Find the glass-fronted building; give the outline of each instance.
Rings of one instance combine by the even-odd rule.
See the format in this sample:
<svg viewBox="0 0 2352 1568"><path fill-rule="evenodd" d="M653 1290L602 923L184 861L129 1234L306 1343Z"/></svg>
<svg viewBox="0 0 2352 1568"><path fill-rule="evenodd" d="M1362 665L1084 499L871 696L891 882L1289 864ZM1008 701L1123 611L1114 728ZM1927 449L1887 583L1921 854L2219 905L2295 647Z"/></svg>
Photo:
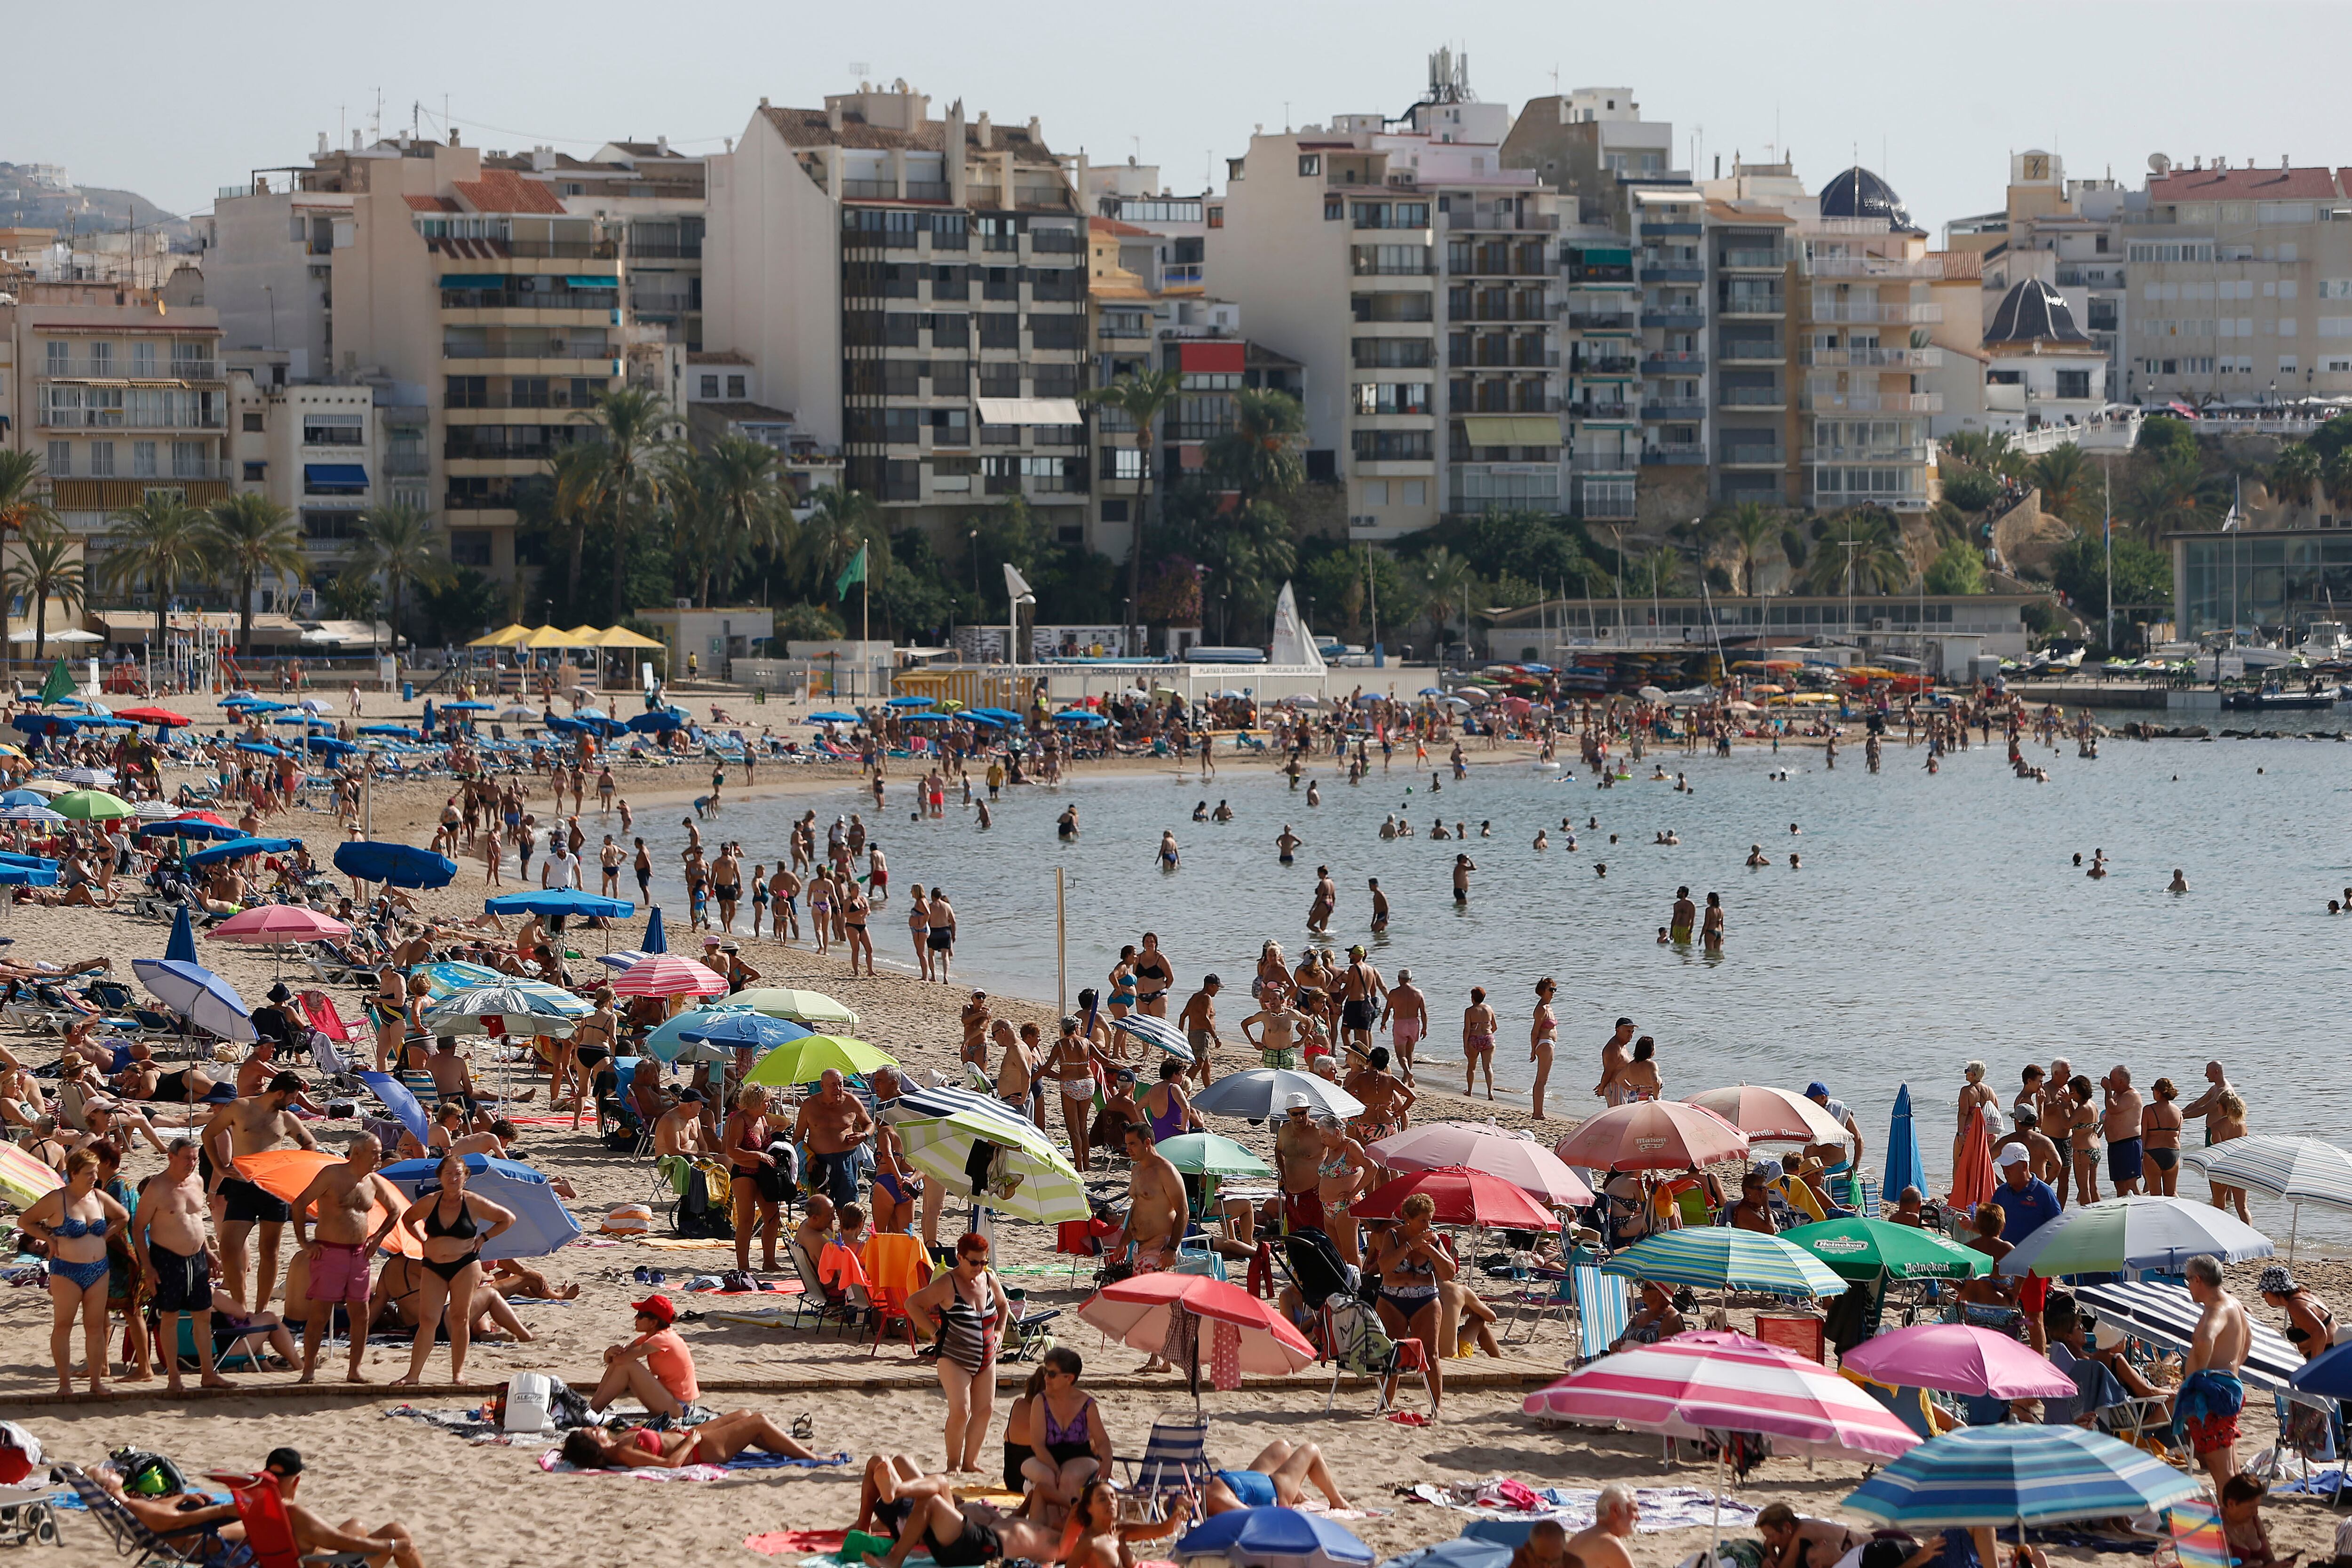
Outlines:
<svg viewBox="0 0 2352 1568"><path fill-rule="evenodd" d="M2300 635L2312 621L2343 621L2352 615L2352 531L2302 530L2171 534L2178 635L2185 639L2234 628Z"/></svg>

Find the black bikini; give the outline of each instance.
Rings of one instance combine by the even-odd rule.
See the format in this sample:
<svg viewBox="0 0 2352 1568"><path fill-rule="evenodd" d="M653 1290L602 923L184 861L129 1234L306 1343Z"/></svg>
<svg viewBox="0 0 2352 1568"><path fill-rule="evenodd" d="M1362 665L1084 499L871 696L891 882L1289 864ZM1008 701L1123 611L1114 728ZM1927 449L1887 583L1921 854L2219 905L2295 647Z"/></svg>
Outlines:
<svg viewBox="0 0 2352 1568"><path fill-rule="evenodd" d="M437 1198L425 1215L423 1226L425 1237L471 1239L478 1234L478 1228L461 1194L459 1214L457 1219L445 1226L440 1222ZM425 1266L446 1281L450 1281L468 1266L479 1261L480 1250L478 1245L450 1262L437 1262L428 1258L421 1259Z"/></svg>

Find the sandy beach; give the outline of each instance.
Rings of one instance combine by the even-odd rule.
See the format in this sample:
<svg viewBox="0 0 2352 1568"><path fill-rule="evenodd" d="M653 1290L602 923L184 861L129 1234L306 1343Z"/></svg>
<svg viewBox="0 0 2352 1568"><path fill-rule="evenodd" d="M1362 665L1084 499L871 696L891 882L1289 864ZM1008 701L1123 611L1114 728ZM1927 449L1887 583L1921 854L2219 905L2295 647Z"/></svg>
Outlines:
<svg viewBox="0 0 2352 1568"><path fill-rule="evenodd" d="M761 1531L840 1528L856 1512L857 1460L902 1451L938 1469L942 1405L933 1374L899 1342L872 1348L858 1337L682 1321L710 1405L813 1417L813 1447L852 1456L844 1468L742 1472L708 1482L541 1473L540 1444L473 1446L395 1408L462 1409L515 1373L540 1370L590 1387L603 1346L627 1338L635 1268L666 1269L667 1293L688 1315L718 1309L723 1299L682 1289L687 1277L732 1267L731 1244L662 1245L591 1237L536 1264L582 1291L575 1300L518 1307L531 1342L476 1342L464 1388L449 1389L446 1350L429 1362L421 1391L382 1387L406 1367L405 1343L372 1346L364 1365L373 1387L294 1389L288 1372L241 1372L237 1392L163 1398L160 1384L119 1384L110 1399L56 1402L47 1343L49 1301L41 1289L0 1289L0 1416L23 1422L58 1459L90 1465L121 1444L164 1451L188 1471L255 1468L270 1447L299 1446L310 1462L301 1500L330 1520L404 1521L429 1564L754 1561L740 1543ZM1559 1373L1575 1348L1556 1318L1505 1357L1449 1361L1443 1420L1422 1428L1374 1418L1372 1388L1348 1377L1328 1415L1328 1369L1205 1395L1215 1460L1240 1468L1272 1438L1318 1442L1360 1517L1346 1521L1382 1556L1458 1534L1468 1516L1399 1494L1416 1485L1515 1478L1538 1487L1709 1487L1712 1469L1664 1464L1657 1437L1538 1423L1520 1413L1524 1395ZM1181 1379L1137 1373L1142 1359L1069 1315L1087 1292L1043 1227L1005 1225L997 1233L1004 1279L1039 1305L1065 1309L1058 1338L1081 1352L1120 1455L1139 1453L1154 1414L1190 1406ZM743 950L766 984L817 988L856 1009L862 1037L913 1067L952 1070L963 987L926 984L907 974L850 979L840 959L763 940ZM131 958L160 953L169 928L121 910L26 907L0 915L13 954L68 962L104 954L126 981ZM648 1163L606 1150L583 1128L525 1122L520 1155L577 1186L573 1210L592 1231L609 1206L648 1195ZM1788 1500L1802 1512L1829 1513L1864 1472L1857 1460L1766 1461L1735 1494L1745 1503ZM1417 1121L1466 1117L1531 1127L1522 1107L1447 1095L1439 1086L1459 1069L1443 1028L1425 1052ZM423 844L448 791L445 783L381 784L373 792L373 837ZM2335 1521L2319 1502L2273 1499L2267 1516L2278 1549L2327 1556ZM687 805L701 786L691 768L622 771L622 791L641 818ZM200 942L204 959L256 1002L278 965L268 952ZM857 782L854 764L760 770L759 795L812 794ZM1679 1562L1706 1543L1704 1525L1640 1534L1629 1545L1642 1568ZM480 910L481 865L465 860L452 887L416 896L427 913L457 919ZM64 1551L37 1558L74 1566L114 1561L112 1549L87 1517L63 1515ZM2352 1265L2303 1262L2298 1272L2326 1300L2347 1302ZM267 829L302 836L323 861L341 835L322 812ZM1589 1048L1567 1040L1557 1077L1581 1114ZM2268 1445L2273 1429L2267 1400L2250 1399L2243 1456ZM56 1045L10 1026L4 1043L32 1065L54 1061ZM999 996L998 1016L1054 1028L1048 1004ZM1214 1128L1271 1157L1271 1129L1221 1119ZM2231 1288L2266 1321L2249 1264L2231 1269ZM736 717L782 726L792 709L730 705ZM208 732L219 720L209 701L173 699ZM370 694L362 719L412 711L391 697ZM356 987L326 987L347 1019L359 1016ZM352 1122L313 1124L324 1146L341 1148ZM143 1146L125 1165L133 1183L159 1163ZM1025 1368L1003 1370L998 1418ZM895 881L922 880L923 867L893 860ZM573 931L572 940L593 956L603 933ZM1541 1125L1547 1143L1573 1124L1558 1116ZM2053 1549L2053 1561L2089 1563L2090 1552ZM1408 1384L1403 1406L1424 1409L1427 1398ZM896 905L882 906L877 931L894 928ZM1524 763L1525 749L1471 755ZM600 834L593 792L582 825ZM751 846L772 862L782 846Z"/></svg>

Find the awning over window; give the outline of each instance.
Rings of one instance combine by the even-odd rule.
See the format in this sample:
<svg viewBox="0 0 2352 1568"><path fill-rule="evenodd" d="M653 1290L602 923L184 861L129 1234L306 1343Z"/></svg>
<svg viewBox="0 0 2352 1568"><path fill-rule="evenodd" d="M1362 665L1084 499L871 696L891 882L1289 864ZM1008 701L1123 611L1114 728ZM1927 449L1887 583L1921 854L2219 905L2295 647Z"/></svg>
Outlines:
<svg viewBox="0 0 2352 1568"><path fill-rule="evenodd" d="M1557 419L1545 416L1473 416L1464 419L1468 442L1474 447L1537 446L1559 446L1562 441Z"/></svg>
<svg viewBox="0 0 2352 1568"><path fill-rule="evenodd" d="M1085 419L1075 398L993 398L982 397L975 400L983 424L1004 426L1071 426L1082 424Z"/></svg>
<svg viewBox="0 0 2352 1568"><path fill-rule="evenodd" d="M583 275L580 276L568 276L565 280L568 287L575 289L617 289L619 279L614 276L608 275L595 276Z"/></svg>
<svg viewBox="0 0 2352 1568"><path fill-rule="evenodd" d="M305 463L304 468L305 488L310 491L334 493L365 491L369 481L362 465L354 464Z"/></svg>

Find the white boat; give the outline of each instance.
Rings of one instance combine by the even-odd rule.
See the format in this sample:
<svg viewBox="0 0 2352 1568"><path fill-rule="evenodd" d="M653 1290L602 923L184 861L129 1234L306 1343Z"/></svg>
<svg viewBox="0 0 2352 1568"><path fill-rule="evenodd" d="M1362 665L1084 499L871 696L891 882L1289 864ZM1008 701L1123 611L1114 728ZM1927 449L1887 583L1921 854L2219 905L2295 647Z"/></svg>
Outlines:
<svg viewBox="0 0 2352 1568"><path fill-rule="evenodd" d="M2295 650L2300 658L2314 663L2342 658L2352 653L2352 637L2347 637L2344 624L2331 621L2318 621L2308 626L2304 638Z"/></svg>

